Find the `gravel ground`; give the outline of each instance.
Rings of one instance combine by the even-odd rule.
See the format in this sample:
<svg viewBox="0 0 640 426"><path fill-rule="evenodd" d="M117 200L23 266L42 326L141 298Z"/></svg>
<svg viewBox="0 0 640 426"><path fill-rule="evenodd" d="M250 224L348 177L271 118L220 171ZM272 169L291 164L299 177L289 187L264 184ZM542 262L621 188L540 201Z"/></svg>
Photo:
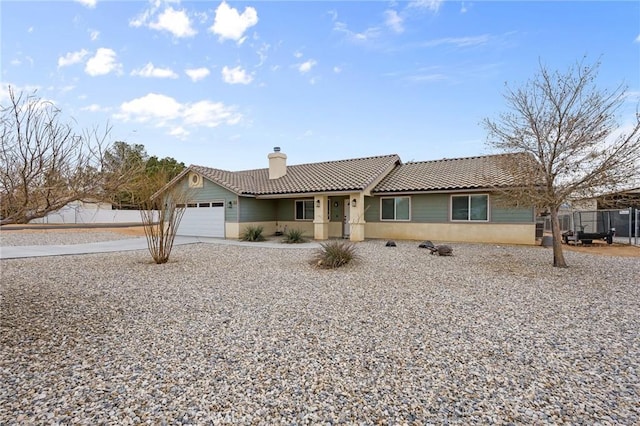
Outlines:
<svg viewBox="0 0 640 426"><path fill-rule="evenodd" d="M170 264L154 265L145 252L7 260L1 261L2 289L0 304L0 424L563 424L640 424L640 263L637 258L601 257L567 251L570 270L553 269L550 248L454 244L454 257L432 256L412 242L399 242L397 248L387 248L382 241L369 241L356 245L362 260L339 270L319 270L309 265L310 250L286 250L206 244L175 247Z"/></svg>
<svg viewBox="0 0 640 426"><path fill-rule="evenodd" d="M79 232L61 231L51 231L40 230L27 232L19 231L0 231L0 246L7 246L56 245L66 245L118 240L130 238L136 238L136 236L128 236L121 233L106 231L83 231Z"/></svg>

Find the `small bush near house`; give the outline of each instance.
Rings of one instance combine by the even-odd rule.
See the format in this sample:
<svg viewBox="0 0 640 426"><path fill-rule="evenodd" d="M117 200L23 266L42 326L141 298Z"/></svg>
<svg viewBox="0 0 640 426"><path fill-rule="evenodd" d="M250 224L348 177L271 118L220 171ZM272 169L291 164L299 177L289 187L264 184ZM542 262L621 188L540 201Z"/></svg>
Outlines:
<svg viewBox="0 0 640 426"><path fill-rule="evenodd" d="M286 231L284 235L283 242L289 244L302 243L306 242L306 240L302 231L298 229L291 229Z"/></svg>
<svg viewBox="0 0 640 426"><path fill-rule="evenodd" d="M253 242L264 241L265 237L262 235L263 231L263 226L247 226L240 237L242 241L248 241Z"/></svg>
<svg viewBox="0 0 640 426"><path fill-rule="evenodd" d="M346 241L337 241L337 240L321 244L321 248L318 249L312 261L312 263L319 267L326 268L337 268L345 265L359 258L354 244Z"/></svg>

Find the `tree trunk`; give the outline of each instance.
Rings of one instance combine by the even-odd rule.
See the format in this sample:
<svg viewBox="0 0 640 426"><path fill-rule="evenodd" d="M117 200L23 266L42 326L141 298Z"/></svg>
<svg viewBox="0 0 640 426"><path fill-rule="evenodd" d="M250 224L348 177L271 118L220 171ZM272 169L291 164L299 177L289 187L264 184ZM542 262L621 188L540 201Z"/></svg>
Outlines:
<svg viewBox="0 0 640 426"><path fill-rule="evenodd" d="M554 267L560 267L565 268L568 266L563 255L562 240L561 230L558 215L558 208L552 208L551 211L552 235L553 239L553 263Z"/></svg>

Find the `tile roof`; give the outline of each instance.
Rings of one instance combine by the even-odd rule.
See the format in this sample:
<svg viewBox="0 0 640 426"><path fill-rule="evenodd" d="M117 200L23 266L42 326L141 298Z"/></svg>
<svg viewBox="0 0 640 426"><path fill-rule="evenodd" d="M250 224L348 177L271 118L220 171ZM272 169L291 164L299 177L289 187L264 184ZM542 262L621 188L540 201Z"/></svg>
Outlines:
<svg viewBox="0 0 640 426"><path fill-rule="evenodd" d="M240 195L252 195L261 196L283 194L352 191L361 191L366 189L377 181L396 165L401 163L398 154L352 159L295 165L288 165L286 175L277 179L269 180L269 168L233 172L195 165L191 165L189 169L201 174L208 179Z"/></svg>
<svg viewBox="0 0 640 426"><path fill-rule="evenodd" d="M479 189L497 187L506 187L516 182L513 175L503 165L507 161L518 159L521 154L502 154L496 155L471 157L419 162L411 162L399 165L380 182L372 191L373 193L447 190L474 189Z"/></svg>

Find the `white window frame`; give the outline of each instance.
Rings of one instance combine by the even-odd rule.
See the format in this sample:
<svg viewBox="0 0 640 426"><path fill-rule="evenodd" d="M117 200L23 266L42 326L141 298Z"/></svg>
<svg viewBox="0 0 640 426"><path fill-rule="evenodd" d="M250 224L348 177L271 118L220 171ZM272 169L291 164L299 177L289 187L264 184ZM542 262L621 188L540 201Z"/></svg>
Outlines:
<svg viewBox="0 0 640 426"><path fill-rule="evenodd" d="M380 221L391 222L411 222L412 212L411 204L412 206L412 201L410 196L386 196L380 198ZM394 200L394 219L387 219L383 218L383 200L387 199L391 199L395 200L400 198L404 198L408 199L408 219L398 219L397 216L397 209L396 211L397 205Z"/></svg>
<svg viewBox="0 0 640 426"><path fill-rule="evenodd" d="M450 199L450 220L453 222L464 222L462 223L470 222L475 223L490 222L490 197L488 193L471 193L469 194L451 194ZM476 196L486 196L486 219L471 219L471 197ZM453 201L454 197L466 197L468 205L467 219L453 219Z"/></svg>
<svg viewBox="0 0 640 426"><path fill-rule="evenodd" d="M311 203L312 209L314 208L314 200L312 199L301 199L299 200L295 200L294 205L294 219L297 221L313 221L315 212L316 211L312 210L314 212L310 218L298 218L297 215L297 210L298 212L297 206L299 202L303 203L303 207L302 211L304 216L307 210L305 206L305 203Z"/></svg>

